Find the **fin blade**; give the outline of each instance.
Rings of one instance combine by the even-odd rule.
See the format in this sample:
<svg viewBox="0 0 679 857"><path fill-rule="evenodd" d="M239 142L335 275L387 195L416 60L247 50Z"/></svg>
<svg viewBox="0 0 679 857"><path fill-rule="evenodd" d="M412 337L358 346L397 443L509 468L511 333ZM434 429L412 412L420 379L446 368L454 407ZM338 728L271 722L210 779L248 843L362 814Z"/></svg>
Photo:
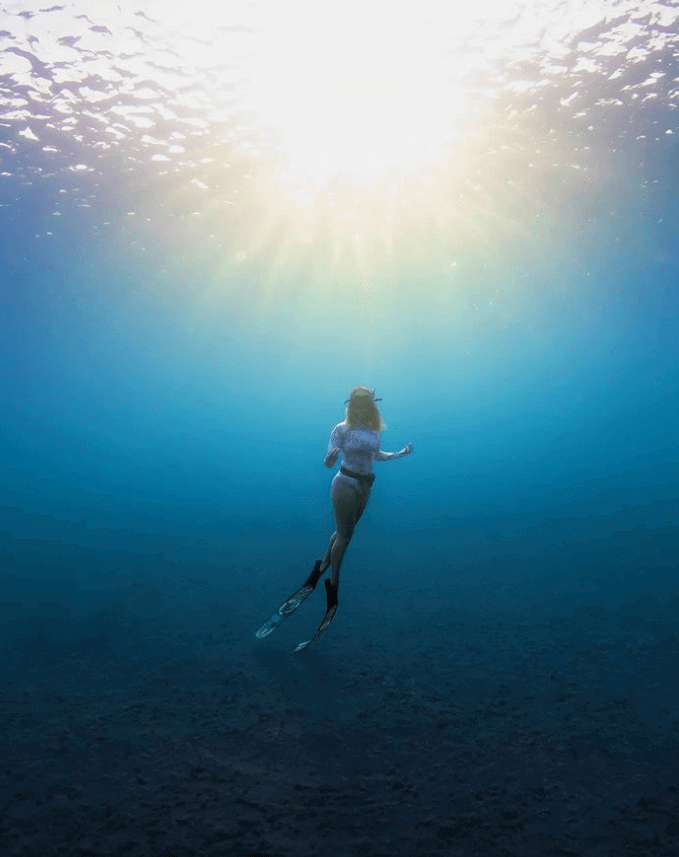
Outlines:
<svg viewBox="0 0 679 857"><path fill-rule="evenodd" d="M314 590L313 586L305 584L297 590L283 602L267 621L256 631L255 636L258 639L262 639L270 634L302 604Z"/></svg>
<svg viewBox="0 0 679 857"><path fill-rule="evenodd" d="M327 610L321 623L315 633L310 639L299 644L293 651L293 653L301 651L317 640L327 628L333 620L337 610L337 605L334 605Z"/></svg>

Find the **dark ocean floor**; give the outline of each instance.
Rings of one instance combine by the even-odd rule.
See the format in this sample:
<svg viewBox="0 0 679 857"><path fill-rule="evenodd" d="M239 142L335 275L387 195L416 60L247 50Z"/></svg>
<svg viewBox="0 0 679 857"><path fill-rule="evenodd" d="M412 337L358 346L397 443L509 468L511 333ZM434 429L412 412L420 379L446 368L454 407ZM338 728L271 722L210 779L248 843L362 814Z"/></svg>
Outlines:
<svg viewBox="0 0 679 857"><path fill-rule="evenodd" d="M324 612L322 587L272 637L256 642L253 631L302 578L269 575L234 590L218 583L218 569L157 561L150 571L103 575L99 584L112 593L109 605L75 617L27 609L6 617L0 640L0 734L2 739L0 854L27 857L129 855L194 855L363 857L489 855L676 857L679 852L679 718L677 685L679 598L671 593L633 594L613 608L601 605L596 593L613 585L611 569L598 582L595 570L568 585L541 571L534 558L522 573L515 557L510 580L500 560L457 574L452 567L429 585L424 571L407 589L372 583L362 588L356 571L344 570L337 618L316 647L294 656L291 650L313 630Z"/></svg>

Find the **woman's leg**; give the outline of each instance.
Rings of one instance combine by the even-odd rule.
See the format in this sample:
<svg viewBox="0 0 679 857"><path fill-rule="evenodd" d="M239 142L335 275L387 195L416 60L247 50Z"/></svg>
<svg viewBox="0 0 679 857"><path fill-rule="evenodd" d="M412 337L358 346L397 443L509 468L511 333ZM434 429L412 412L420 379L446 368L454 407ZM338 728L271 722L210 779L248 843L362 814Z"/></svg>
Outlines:
<svg viewBox="0 0 679 857"><path fill-rule="evenodd" d="M331 553L332 547L335 541L337 536L337 532L336 531L331 535L325 555L322 561L320 573L323 574L331 563Z"/></svg>
<svg viewBox="0 0 679 857"><path fill-rule="evenodd" d="M341 565L344 555L353 535L354 530L367 505L370 489L362 486L356 486L352 481L336 478L332 482L332 498L336 522L336 530L330 540L329 551L332 570L330 582L334 588L338 589Z"/></svg>

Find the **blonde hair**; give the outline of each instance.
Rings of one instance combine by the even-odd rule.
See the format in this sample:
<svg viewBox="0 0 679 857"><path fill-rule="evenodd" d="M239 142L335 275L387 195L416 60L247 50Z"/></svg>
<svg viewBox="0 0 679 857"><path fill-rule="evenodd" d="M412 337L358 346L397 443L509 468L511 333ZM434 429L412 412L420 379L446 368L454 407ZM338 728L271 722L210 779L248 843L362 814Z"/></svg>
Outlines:
<svg viewBox="0 0 679 857"><path fill-rule="evenodd" d="M375 403L374 392L363 386L357 386L352 389L346 410L346 424L349 429L366 428L378 433L387 428Z"/></svg>

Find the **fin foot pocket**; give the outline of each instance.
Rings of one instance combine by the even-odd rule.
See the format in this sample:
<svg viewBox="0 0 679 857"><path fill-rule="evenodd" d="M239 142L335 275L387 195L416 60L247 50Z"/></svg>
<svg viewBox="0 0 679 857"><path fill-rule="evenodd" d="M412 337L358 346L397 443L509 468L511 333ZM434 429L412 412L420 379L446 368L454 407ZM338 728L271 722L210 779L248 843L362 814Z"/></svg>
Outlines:
<svg viewBox="0 0 679 857"><path fill-rule="evenodd" d="M315 588L322 574L326 569L321 570L322 560L316 560L316 561L312 570L304 585L310 587Z"/></svg>

